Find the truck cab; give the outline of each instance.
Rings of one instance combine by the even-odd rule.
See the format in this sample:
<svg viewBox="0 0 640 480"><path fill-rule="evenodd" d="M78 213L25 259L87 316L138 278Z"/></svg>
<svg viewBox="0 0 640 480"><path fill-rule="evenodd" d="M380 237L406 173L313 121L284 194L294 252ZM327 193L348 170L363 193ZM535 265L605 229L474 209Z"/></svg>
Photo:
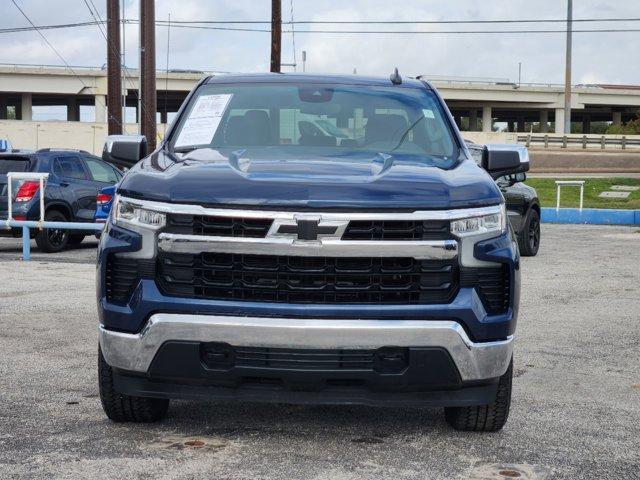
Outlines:
<svg viewBox="0 0 640 480"><path fill-rule="evenodd" d="M99 359L100 394L106 414L114 421L157 421L166 415L170 398L326 404L445 407L446 420L457 430L495 431L507 421L511 395L512 355L519 300L519 256L517 242L506 217L504 197L493 179L528 170L528 153L522 146L485 146L481 166L474 162L443 100L429 83L413 79L291 74L261 74L206 77L189 95L162 143L148 155L143 137L109 137L102 158L114 164L132 166L119 184L98 252L97 297L100 320Z"/></svg>

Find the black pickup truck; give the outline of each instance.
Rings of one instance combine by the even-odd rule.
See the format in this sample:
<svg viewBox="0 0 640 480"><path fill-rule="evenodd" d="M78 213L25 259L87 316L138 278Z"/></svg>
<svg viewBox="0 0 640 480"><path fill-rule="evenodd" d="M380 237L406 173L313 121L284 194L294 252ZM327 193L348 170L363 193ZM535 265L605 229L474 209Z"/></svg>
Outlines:
<svg viewBox="0 0 640 480"><path fill-rule="evenodd" d="M540 225L541 211L540 202L536 190L532 187L523 183L526 179L526 173L521 172L503 176L496 180L504 197L509 220L517 236L521 255L526 256L534 256L538 254L541 238L541 230ZM484 151L484 147L466 139L467 146L475 161L481 166Z"/></svg>

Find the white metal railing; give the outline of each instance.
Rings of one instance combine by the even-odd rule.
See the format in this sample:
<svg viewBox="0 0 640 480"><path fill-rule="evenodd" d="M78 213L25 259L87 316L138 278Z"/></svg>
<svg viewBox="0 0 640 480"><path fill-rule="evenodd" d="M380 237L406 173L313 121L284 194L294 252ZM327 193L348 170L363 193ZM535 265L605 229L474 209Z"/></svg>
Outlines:
<svg viewBox="0 0 640 480"><path fill-rule="evenodd" d="M49 175L48 173L34 172L7 172L7 191L8 199L7 203L8 209L6 220L0 221L0 225L4 224L7 229L14 227L22 228L23 260L27 262L30 258L30 228L36 228L41 229L50 228L68 230L88 230L99 231L104 228L104 224L100 223L58 222L49 222L45 221L45 188ZM40 213L38 221L18 220L13 219L13 195L12 188L13 180L37 180L39 183L39 207Z"/></svg>
<svg viewBox="0 0 640 480"><path fill-rule="evenodd" d="M48 179L49 175L48 173L34 172L9 172L7 175L7 192L8 200L7 223L13 220L13 214L12 210L13 202L12 188L13 180L35 180L39 181L39 188L40 196L39 194L40 210L40 222L44 223L44 214L45 210L44 205L44 188Z"/></svg>
<svg viewBox="0 0 640 480"><path fill-rule="evenodd" d="M613 135L575 134L566 135L558 134L518 134L517 139L518 143L524 144L528 147L533 146L544 146L544 148L567 148L571 146L578 146L583 149L592 148L599 148L603 150L607 148L621 149L625 150L629 148L640 148L640 135L621 135L617 134Z"/></svg>
<svg viewBox="0 0 640 480"><path fill-rule="evenodd" d="M582 213L583 208L583 204L584 186L585 180L556 180L555 182L557 190L557 194L556 211L559 211L560 207L561 187L564 186L572 186L580 188L580 198L579 209Z"/></svg>

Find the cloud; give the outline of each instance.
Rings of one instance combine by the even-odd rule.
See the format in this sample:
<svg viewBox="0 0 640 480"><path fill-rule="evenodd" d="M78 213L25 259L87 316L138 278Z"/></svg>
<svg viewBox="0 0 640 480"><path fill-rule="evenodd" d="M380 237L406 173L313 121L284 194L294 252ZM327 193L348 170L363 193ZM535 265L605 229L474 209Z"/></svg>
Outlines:
<svg viewBox="0 0 640 480"><path fill-rule="evenodd" d="M387 75L396 65L404 75L422 74L517 79L518 61L523 63L523 82L562 83L564 79L564 34L558 34L412 35L383 35L315 34L299 32L295 35L297 59L301 63L301 50L308 51L308 71L352 73L354 67L362 74ZM295 20L412 20L564 18L566 3L555 0L487 0L481 3L467 0L394 0L325 0L320 2L293 0ZM219 31L172 28L170 35L170 67L220 71L266 71L269 64L270 37L268 33ZM575 33L574 38L574 84L589 79L610 83L637 83L640 76L640 62L629 61L640 49L640 36L636 33ZM203 0L157 0L156 5L157 19L189 20L270 19L270 2L250 0L219 0L215 2ZM80 29L44 32L69 63L100 66L106 62L106 49L104 39L95 26ZM23 63L59 63L58 59L34 32L1 35L0 62ZM91 16L82 0L58 0L54 3L47 0L23 0L20 5L36 24L66 23L91 20ZM602 0L582 0L575 5L575 18L617 17L640 18L640 2L613 2ZM546 24L404 25L396 28L410 30L563 29L563 23ZM136 26L126 26L126 57L128 66L136 67L138 54ZM157 66L164 69L166 59L167 28L157 27ZM392 25L365 26L361 25L298 25L297 30L341 28L361 29L394 29ZM26 22L11 4L3 10L3 26L24 26ZM637 21L612 23L576 23L575 28L640 27ZM293 61L292 35L283 34L283 64ZM124 8L127 18L137 18L138 0L126 0ZM283 0L283 20L290 19L290 0ZM104 19L104 2L94 1Z"/></svg>

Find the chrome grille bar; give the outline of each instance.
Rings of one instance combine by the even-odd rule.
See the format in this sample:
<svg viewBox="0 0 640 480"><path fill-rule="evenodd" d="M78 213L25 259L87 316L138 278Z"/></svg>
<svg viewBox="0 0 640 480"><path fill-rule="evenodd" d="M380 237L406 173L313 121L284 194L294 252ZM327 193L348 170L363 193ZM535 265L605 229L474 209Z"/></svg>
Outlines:
<svg viewBox="0 0 640 480"><path fill-rule="evenodd" d="M410 257L427 260L432 259L452 259L458 255L458 244L455 240L429 241L343 241L338 238L323 238L317 241L298 241L294 239L282 237L252 238L230 237L211 237L196 235L189 235L161 233L158 239L158 248L163 251L174 253L197 253L206 252L297 256L322 257Z"/></svg>

